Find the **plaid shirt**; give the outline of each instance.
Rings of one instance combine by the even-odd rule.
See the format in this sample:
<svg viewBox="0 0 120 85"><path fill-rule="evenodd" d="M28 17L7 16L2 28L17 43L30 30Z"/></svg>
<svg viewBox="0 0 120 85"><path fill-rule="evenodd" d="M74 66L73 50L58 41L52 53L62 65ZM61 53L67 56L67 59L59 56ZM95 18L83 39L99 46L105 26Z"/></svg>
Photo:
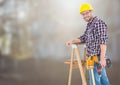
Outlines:
<svg viewBox="0 0 120 85"><path fill-rule="evenodd" d="M104 22L100 19L99 19L96 17L94 17L87 25L86 31L85 31L83 35L78 38L81 40L81 41L86 43L87 55L88 56L90 56L92 54L96 55L100 55L100 44L106 44L107 42L108 37L107 36L107 25L104 23L106 22Z"/></svg>

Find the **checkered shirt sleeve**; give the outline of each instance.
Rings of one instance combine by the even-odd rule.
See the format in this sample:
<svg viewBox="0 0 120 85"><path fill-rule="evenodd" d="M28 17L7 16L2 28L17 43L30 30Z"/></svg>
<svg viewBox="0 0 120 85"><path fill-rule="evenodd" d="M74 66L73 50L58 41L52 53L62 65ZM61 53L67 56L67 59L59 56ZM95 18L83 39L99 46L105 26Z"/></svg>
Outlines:
<svg viewBox="0 0 120 85"><path fill-rule="evenodd" d="M107 25L102 21L98 21L100 22L95 23L95 26L97 30L98 40L99 40L99 44L106 44L107 42L108 37L107 36Z"/></svg>

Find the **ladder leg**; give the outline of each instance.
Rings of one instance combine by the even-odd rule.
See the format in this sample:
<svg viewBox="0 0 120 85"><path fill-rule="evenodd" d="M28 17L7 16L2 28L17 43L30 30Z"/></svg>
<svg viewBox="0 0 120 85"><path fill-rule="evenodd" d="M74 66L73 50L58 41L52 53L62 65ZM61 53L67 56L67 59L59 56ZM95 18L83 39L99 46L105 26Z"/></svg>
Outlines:
<svg viewBox="0 0 120 85"><path fill-rule="evenodd" d="M68 85L71 85L72 71L73 65L74 54L74 50L76 49L72 48L71 59L70 65L69 76Z"/></svg>
<svg viewBox="0 0 120 85"><path fill-rule="evenodd" d="M93 85L96 85L95 82L94 74L93 69L91 69L92 79L92 81Z"/></svg>
<svg viewBox="0 0 120 85"><path fill-rule="evenodd" d="M78 48L75 48L76 55L78 62L78 64L81 76L83 85L87 85L87 83L83 69L82 64L80 57L79 51Z"/></svg>
<svg viewBox="0 0 120 85"><path fill-rule="evenodd" d="M85 65L86 59L86 48L84 46L84 64L83 67L85 76L86 74L86 63Z"/></svg>

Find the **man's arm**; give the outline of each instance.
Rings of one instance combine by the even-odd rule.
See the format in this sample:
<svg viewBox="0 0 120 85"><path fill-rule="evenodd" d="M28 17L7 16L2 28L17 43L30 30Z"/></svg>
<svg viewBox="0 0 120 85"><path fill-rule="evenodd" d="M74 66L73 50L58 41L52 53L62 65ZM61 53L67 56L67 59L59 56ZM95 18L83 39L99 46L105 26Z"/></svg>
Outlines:
<svg viewBox="0 0 120 85"><path fill-rule="evenodd" d="M73 41L72 39L72 44L83 44L85 42L83 42L79 39L74 39Z"/></svg>
<svg viewBox="0 0 120 85"><path fill-rule="evenodd" d="M76 39L74 39L70 41L66 42L66 46L71 46L73 44L81 44L85 43L86 39L86 34L84 32L84 34Z"/></svg>
<svg viewBox="0 0 120 85"><path fill-rule="evenodd" d="M83 41L82 43L80 39L73 39L73 40L66 42L66 46L71 46L73 44L83 44Z"/></svg>
<svg viewBox="0 0 120 85"><path fill-rule="evenodd" d="M105 56L107 48L107 45L106 47L108 38L107 33L107 25L105 24L106 23L100 20L99 21L95 23L95 27L96 27L99 41L100 47L100 65L101 63L102 67L105 67L106 63Z"/></svg>
<svg viewBox="0 0 120 85"><path fill-rule="evenodd" d="M100 62L103 68L104 66L105 68L106 63L105 56L107 48L108 47L104 44L101 44L100 47L101 52L100 55Z"/></svg>

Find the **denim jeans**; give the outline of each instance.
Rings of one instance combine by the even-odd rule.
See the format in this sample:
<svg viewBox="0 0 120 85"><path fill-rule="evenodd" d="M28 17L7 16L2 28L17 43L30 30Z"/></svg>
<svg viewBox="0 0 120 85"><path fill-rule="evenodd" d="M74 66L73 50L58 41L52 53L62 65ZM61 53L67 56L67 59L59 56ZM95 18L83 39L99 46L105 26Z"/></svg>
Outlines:
<svg viewBox="0 0 120 85"><path fill-rule="evenodd" d="M105 68L100 69L102 70L102 71L100 75L99 75L97 71L97 67L95 63L94 68L94 76L96 85L110 85L106 72ZM90 79L90 85L94 85L92 83L92 78L91 71L89 71ZM100 61L100 56L98 56L98 57Z"/></svg>

